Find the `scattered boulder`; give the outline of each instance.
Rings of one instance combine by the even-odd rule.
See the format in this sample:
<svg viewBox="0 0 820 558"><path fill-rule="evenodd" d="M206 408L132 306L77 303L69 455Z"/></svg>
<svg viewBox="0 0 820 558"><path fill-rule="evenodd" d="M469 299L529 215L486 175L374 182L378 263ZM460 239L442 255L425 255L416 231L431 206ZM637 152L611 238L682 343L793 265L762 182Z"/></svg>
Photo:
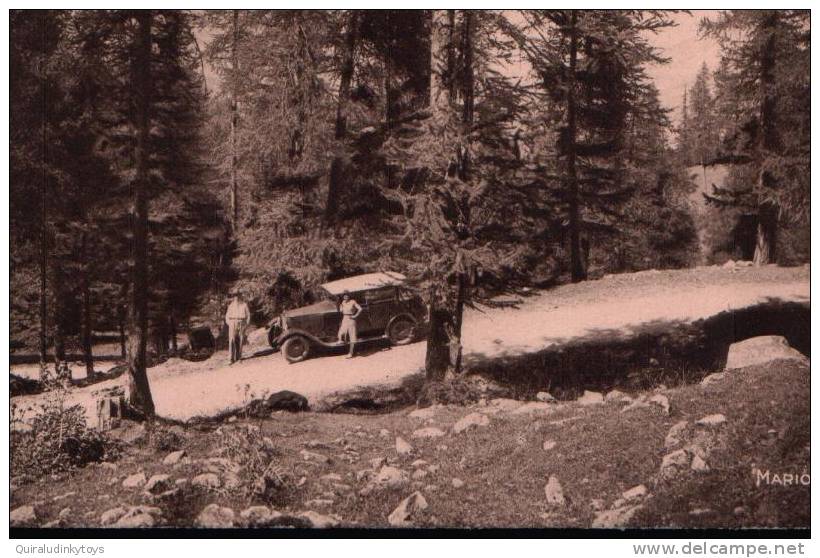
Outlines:
<svg viewBox="0 0 820 558"><path fill-rule="evenodd" d="M220 478L214 473L204 473L194 477L191 481L192 485L196 487L211 490L218 489L222 484Z"/></svg>
<svg viewBox="0 0 820 558"><path fill-rule="evenodd" d="M379 435L381 437L389 437L390 435L390 431L386 429L382 428L381 430L380 428Z"/></svg>
<svg viewBox="0 0 820 558"><path fill-rule="evenodd" d="M692 460L691 465L691 470L698 472L709 472L710 468L704 459L699 455L695 454Z"/></svg>
<svg viewBox="0 0 820 558"><path fill-rule="evenodd" d="M102 513L100 517L100 521L101 525L110 525L116 522L126 514L127 510L123 506L118 506L118 507L110 509Z"/></svg>
<svg viewBox="0 0 820 558"><path fill-rule="evenodd" d="M462 487L466 484L465 483L462 479L458 478L453 478L451 481L452 486L457 489Z"/></svg>
<svg viewBox="0 0 820 558"><path fill-rule="evenodd" d="M420 480L424 478L428 475L427 471L423 469L417 469L412 473L411 478L413 480Z"/></svg>
<svg viewBox="0 0 820 558"><path fill-rule="evenodd" d="M426 428L418 429L413 432L411 436L415 439L429 439L441 437L445 435L444 431L438 428L434 427L428 427ZM396 443L398 444L398 438ZM397 446L397 452L398 450L398 445Z"/></svg>
<svg viewBox="0 0 820 558"><path fill-rule="evenodd" d="M704 426L717 426L727 421L726 417L722 414L712 414L703 417L695 422L696 424Z"/></svg>
<svg viewBox="0 0 820 558"><path fill-rule="evenodd" d="M298 412L309 411L308 399L297 393L286 390L282 390L271 395L267 398L266 405L267 409L272 412L281 410L291 412Z"/></svg>
<svg viewBox="0 0 820 558"><path fill-rule="evenodd" d="M683 435L688 425L688 422L684 420L677 423L671 427L666 436L664 442L665 448L670 449L675 447L681 444L683 440Z"/></svg>
<svg viewBox="0 0 820 558"><path fill-rule="evenodd" d="M766 363L779 359L797 360L808 364L808 358L798 351L790 347L787 340L781 336L758 336L730 345L726 364L724 370L738 369Z"/></svg>
<svg viewBox="0 0 820 558"><path fill-rule="evenodd" d="M417 459L410 465L415 468L419 468L424 467L428 465L428 462L422 459Z"/></svg>
<svg viewBox="0 0 820 558"><path fill-rule="evenodd" d="M601 393L585 390L582 396L577 399L576 401L579 405L584 406L588 406L600 404L604 402L604 397Z"/></svg>
<svg viewBox="0 0 820 558"><path fill-rule="evenodd" d="M428 508L428 504L421 492L416 491L401 502L388 517L389 524L394 527L413 527L411 519L418 516L422 512Z"/></svg>
<svg viewBox="0 0 820 558"><path fill-rule="evenodd" d="M473 428L476 428L489 425L490 420L486 415L474 412L467 415L456 422L453 427L453 432L457 434Z"/></svg>
<svg viewBox="0 0 820 558"><path fill-rule="evenodd" d="M597 513L592 523L592 528L621 528L627 526L632 517L644 506L640 505L634 505L605 511Z"/></svg>
<svg viewBox="0 0 820 558"><path fill-rule="evenodd" d="M38 520L34 506L30 505L25 505L14 509L10 513L10 524L13 526L33 525Z"/></svg>
<svg viewBox="0 0 820 558"><path fill-rule="evenodd" d="M382 456L383 457L378 457L370 459L369 463L372 469L377 470L375 469L380 469L386 462L386 458Z"/></svg>
<svg viewBox="0 0 820 558"><path fill-rule="evenodd" d="M690 463L689 458L689 453L684 449L678 449L664 456L660 467L659 476L664 479L669 479L677 477L682 471L688 468Z"/></svg>
<svg viewBox="0 0 820 558"><path fill-rule="evenodd" d="M503 411L508 412L514 411L522 406L522 402L514 399L506 398L496 398L488 401L488 406L491 407L497 408Z"/></svg>
<svg viewBox="0 0 820 558"><path fill-rule="evenodd" d="M166 474L155 474L145 483L144 490L149 493L156 494L163 492L171 488L170 476Z"/></svg>
<svg viewBox="0 0 820 558"><path fill-rule="evenodd" d="M330 473L320 477L320 480L327 482L340 482L343 480L341 476L339 474L335 473Z"/></svg>
<svg viewBox="0 0 820 558"><path fill-rule="evenodd" d="M282 514L279 512L272 510L266 506L256 505L257 506L252 506L240 512L240 517L245 525L252 527L266 526L275 520L281 518Z"/></svg>
<svg viewBox="0 0 820 558"><path fill-rule="evenodd" d="M719 383L725 378L726 374L724 373L713 373L708 375L701 380L700 384L705 387L715 383Z"/></svg>
<svg viewBox="0 0 820 558"><path fill-rule="evenodd" d="M401 437L397 437L395 443L395 447L397 454L402 455L407 455L412 454L413 448L408 442Z"/></svg>
<svg viewBox="0 0 820 558"><path fill-rule="evenodd" d="M427 420L433 418L444 407L441 405L433 405L428 407L417 409L413 411L408 414L409 417L418 419Z"/></svg>
<svg viewBox="0 0 820 558"><path fill-rule="evenodd" d="M73 515L73 511L70 507L66 507L66 508L61 509L59 513L58 514L58 518L64 520L69 518Z"/></svg>
<svg viewBox="0 0 820 558"><path fill-rule="evenodd" d="M234 522L235 516L234 511L230 508L218 506L220 505L213 503L205 507L196 518L196 526L204 528L229 528L234 526Z"/></svg>
<svg viewBox="0 0 820 558"><path fill-rule="evenodd" d="M341 523L340 519L331 515L323 515L313 511L307 511L300 513L298 517L307 521L310 528L331 528L338 527Z"/></svg>
<svg viewBox="0 0 820 558"><path fill-rule="evenodd" d="M299 452L303 460L306 461L321 463L329 463L331 459L326 456L321 454L303 449Z"/></svg>
<svg viewBox="0 0 820 558"><path fill-rule="evenodd" d="M606 394L604 398L605 402L611 402L628 403L632 401L632 398L625 393L619 390L615 389L610 391Z"/></svg>
<svg viewBox="0 0 820 558"><path fill-rule="evenodd" d="M147 480L146 476L143 472L139 472L131 475L127 477L123 480L122 485L125 488L136 488L140 487L145 484Z"/></svg>
<svg viewBox="0 0 820 558"><path fill-rule="evenodd" d="M554 403L558 401L548 392L542 391L536 394L536 400L540 402L550 403Z"/></svg>
<svg viewBox="0 0 820 558"><path fill-rule="evenodd" d="M180 450L169 453L163 460L163 465L175 465L181 461L181 460L186 454L185 450Z"/></svg>
<svg viewBox="0 0 820 558"><path fill-rule="evenodd" d="M390 466L383 466L371 483L372 487L377 489L381 488L394 489L399 489L405 487L409 481L406 473L400 469Z"/></svg>
<svg viewBox="0 0 820 558"><path fill-rule="evenodd" d="M544 440L542 448L546 451L550 451L556 447L557 443L553 440Z"/></svg>
<svg viewBox="0 0 820 558"><path fill-rule="evenodd" d="M549 403L536 401L537 402L529 402L522 404L519 403L518 407L511 411L511 414L515 415L532 414L538 413L545 414L551 413L556 409L555 405Z"/></svg>
<svg viewBox="0 0 820 558"><path fill-rule="evenodd" d="M544 490L547 503L551 505L562 506L565 504L565 499L562 487L557 477L551 475L546 484Z"/></svg>
<svg viewBox="0 0 820 558"><path fill-rule="evenodd" d="M127 514L114 523L113 527L120 528L153 528L156 524L156 520L152 514L139 512L132 514Z"/></svg>
<svg viewBox="0 0 820 558"><path fill-rule="evenodd" d="M647 497L648 493L647 487L642 484L634 487L623 492L620 498L614 502L612 508L614 509L623 507L628 504L634 504L643 500Z"/></svg>

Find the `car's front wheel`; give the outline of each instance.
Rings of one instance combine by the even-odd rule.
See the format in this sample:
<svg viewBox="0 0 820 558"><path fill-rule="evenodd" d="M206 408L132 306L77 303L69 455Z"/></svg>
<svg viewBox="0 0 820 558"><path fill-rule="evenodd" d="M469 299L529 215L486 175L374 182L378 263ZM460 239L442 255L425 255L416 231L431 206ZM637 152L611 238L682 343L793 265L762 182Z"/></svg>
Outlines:
<svg viewBox="0 0 820 558"><path fill-rule="evenodd" d="M414 321L407 317L402 316L395 319L388 327L387 336L392 345L404 345L409 343L414 339L416 325Z"/></svg>
<svg viewBox="0 0 820 558"><path fill-rule="evenodd" d="M281 351L284 357L288 362L293 363L300 362L304 360L308 357L310 349L310 343L308 339L299 335L289 338L283 343Z"/></svg>

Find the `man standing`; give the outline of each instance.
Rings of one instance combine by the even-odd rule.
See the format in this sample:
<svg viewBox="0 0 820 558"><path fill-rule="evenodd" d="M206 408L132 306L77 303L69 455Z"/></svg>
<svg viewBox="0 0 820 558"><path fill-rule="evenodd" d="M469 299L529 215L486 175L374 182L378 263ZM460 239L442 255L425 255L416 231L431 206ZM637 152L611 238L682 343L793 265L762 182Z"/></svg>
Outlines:
<svg viewBox="0 0 820 558"><path fill-rule="evenodd" d="M232 292L232 299L228 307L225 318L225 322L228 327L229 345L231 364L242 359L242 346L245 330L250 320L250 311L248 306L245 302L242 295L237 289Z"/></svg>
<svg viewBox="0 0 820 558"><path fill-rule="evenodd" d="M349 292L344 292L340 306L340 311L342 314L342 320L338 335L339 342L344 342L344 336L347 335L350 346L348 355L344 358L352 358L354 354L354 350L357 337L356 320L362 311L361 306L350 296Z"/></svg>

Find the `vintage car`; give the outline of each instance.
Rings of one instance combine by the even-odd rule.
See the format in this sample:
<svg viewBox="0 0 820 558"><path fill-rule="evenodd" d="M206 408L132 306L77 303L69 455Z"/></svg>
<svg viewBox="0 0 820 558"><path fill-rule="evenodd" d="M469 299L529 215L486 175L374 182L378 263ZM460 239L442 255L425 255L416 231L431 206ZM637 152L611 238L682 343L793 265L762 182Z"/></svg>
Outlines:
<svg viewBox="0 0 820 558"><path fill-rule="evenodd" d="M285 359L292 363L299 362L318 352L346 347L347 343L337 341L337 335L342 319L339 304L342 295L346 292L363 308L357 320L358 343L385 339L394 345L403 345L413 341L424 322L426 311L419 297L406 288L406 279L402 274L394 272L379 272L345 278L321 285L323 299L317 303L287 311L271 323L268 338L273 349L280 348Z"/></svg>

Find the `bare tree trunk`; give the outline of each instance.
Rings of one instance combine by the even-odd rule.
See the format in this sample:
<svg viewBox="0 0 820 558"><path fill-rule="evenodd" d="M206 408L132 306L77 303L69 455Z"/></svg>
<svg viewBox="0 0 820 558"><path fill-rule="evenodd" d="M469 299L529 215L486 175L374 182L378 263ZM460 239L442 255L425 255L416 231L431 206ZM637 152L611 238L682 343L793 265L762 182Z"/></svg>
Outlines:
<svg viewBox="0 0 820 558"><path fill-rule="evenodd" d="M331 223L337 215L340 194L345 188L345 160L342 152L344 147L343 142L347 135L347 122L351 83L355 67L355 50L358 37L358 12L350 9L348 19L340 78L335 126L335 136L337 153L332 160L328 185L328 192L325 213L325 224Z"/></svg>
<svg viewBox="0 0 820 558"><path fill-rule="evenodd" d="M569 63L569 81L567 93L567 136L564 142L567 165L567 172L569 207L571 278L572 282L578 282L586 280L580 235L580 208L579 191L576 164L576 144L577 134L575 77L577 69L577 52L578 48L577 25L577 11L572 10L569 43L570 58Z"/></svg>
<svg viewBox="0 0 820 558"><path fill-rule="evenodd" d="M239 38L238 20L239 14L239 10L233 10L233 39L231 52L232 60L232 87L231 110L231 120L230 135L231 141L231 181L230 200L231 224L234 234L238 229L238 182L237 177L238 155L237 133L238 123L238 93L237 89L238 81L238 54L237 49Z"/></svg>
<svg viewBox="0 0 820 558"><path fill-rule="evenodd" d="M758 144L758 159L761 163L778 150L779 142L775 110L777 99L775 70L776 60L776 33L779 22L779 16L773 9L764 20L763 27L768 35L761 45L760 56L760 94L761 98L760 115L760 138ZM776 239L778 224L778 207L775 201L767 200L759 202L756 246L753 260L756 267L774 262L776 257ZM760 168L758 179L758 189L760 193L777 189L776 179L770 171Z"/></svg>
<svg viewBox="0 0 820 558"><path fill-rule="evenodd" d="M128 380L129 404L147 417L153 417L155 410L146 372L146 348L148 332L148 287L147 283L148 271L147 251L148 237L148 203L146 190L148 182L148 147L150 124L150 96L152 87L150 66L152 45L151 27L153 18L151 10L135 11L138 27L132 70L132 93L135 97L137 140L135 151L136 175L134 180L131 218L132 238L131 292L128 322Z"/></svg>
<svg viewBox="0 0 820 558"><path fill-rule="evenodd" d="M175 314L172 308L169 314L169 329L171 340L171 347L172 351L176 354L178 350L178 341L177 343L178 329Z"/></svg>
<svg viewBox="0 0 820 558"><path fill-rule="evenodd" d="M127 314L128 298L128 283L124 282L121 287L120 298L118 304L118 325L121 356L124 360L127 356L126 339L126 328L125 326Z"/></svg>
<svg viewBox="0 0 820 558"><path fill-rule="evenodd" d="M449 101L450 95L446 78L448 58L447 53L449 41L449 19L447 10L432 10L431 38L430 107L434 117L445 117L450 106Z"/></svg>
<svg viewBox="0 0 820 558"><path fill-rule="evenodd" d="M43 177L42 208L41 252L40 265L39 324L39 342L40 372L41 380L45 380L47 375L47 298L48 294L47 287L48 253L48 237L46 217L47 196L45 183L46 179L45 172Z"/></svg>
<svg viewBox="0 0 820 558"><path fill-rule="evenodd" d="M90 280L91 268L89 261L87 232L83 231L82 235L81 246L83 261L82 293L83 307L82 338L83 355L86 369L87 380L93 380L95 374L93 360L92 337L92 308Z"/></svg>
<svg viewBox="0 0 820 558"><path fill-rule="evenodd" d="M62 382L67 384L70 379L65 377L65 345L62 318L63 318L63 274L61 266L62 262L58 259L52 262L52 290L54 297L53 311L54 315L53 320L54 367L55 371L55 377Z"/></svg>

